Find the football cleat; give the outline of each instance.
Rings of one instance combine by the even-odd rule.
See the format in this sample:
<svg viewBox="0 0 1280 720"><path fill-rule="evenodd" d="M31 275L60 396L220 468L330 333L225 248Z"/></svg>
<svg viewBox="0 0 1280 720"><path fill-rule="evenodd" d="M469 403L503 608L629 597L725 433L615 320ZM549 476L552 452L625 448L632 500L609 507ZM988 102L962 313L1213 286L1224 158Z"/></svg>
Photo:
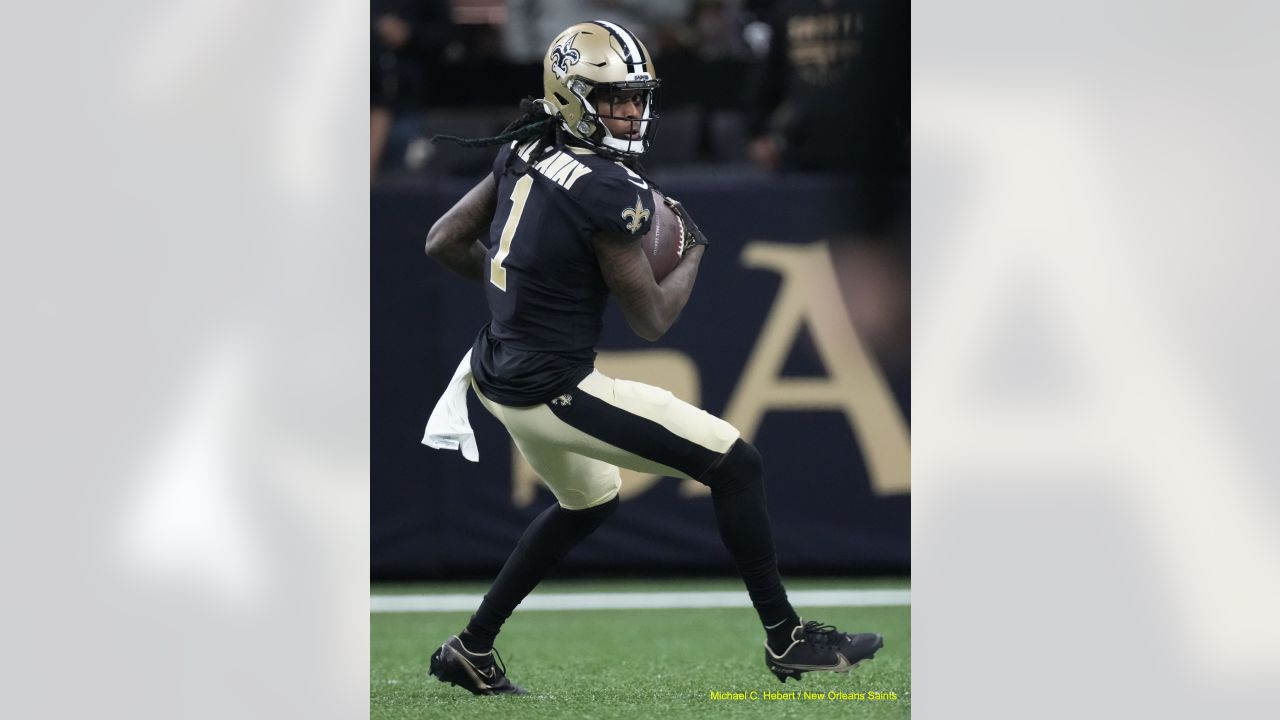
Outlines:
<svg viewBox="0 0 1280 720"><path fill-rule="evenodd" d="M503 694L524 695L528 692L511 682L506 676L505 667L495 650L484 653L473 653L466 649L459 637L455 635L448 640L431 656L429 674L444 682L463 688L476 695L496 695Z"/></svg>
<svg viewBox="0 0 1280 720"><path fill-rule="evenodd" d="M789 676L799 680L803 672L824 671L845 673L863 661L870 659L884 645L882 636L875 633L844 633L829 625L823 625L816 621L810 621L797 626L792 632L790 645L781 653L775 654L766 642L765 662L768 668L784 684Z"/></svg>

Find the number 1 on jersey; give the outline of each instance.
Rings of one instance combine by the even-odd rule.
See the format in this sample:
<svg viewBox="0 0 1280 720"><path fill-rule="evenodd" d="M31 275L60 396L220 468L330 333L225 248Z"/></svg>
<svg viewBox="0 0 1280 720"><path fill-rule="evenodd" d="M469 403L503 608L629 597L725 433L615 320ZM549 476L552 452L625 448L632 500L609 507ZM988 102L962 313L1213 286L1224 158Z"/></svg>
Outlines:
<svg viewBox="0 0 1280 720"><path fill-rule="evenodd" d="M491 262L490 271L490 282L501 290L506 291L506 270L502 264L510 252L510 246L523 212L533 180L532 175L526 174L515 182L510 198L513 204L507 220L503 227L498 250Z"/></svg>

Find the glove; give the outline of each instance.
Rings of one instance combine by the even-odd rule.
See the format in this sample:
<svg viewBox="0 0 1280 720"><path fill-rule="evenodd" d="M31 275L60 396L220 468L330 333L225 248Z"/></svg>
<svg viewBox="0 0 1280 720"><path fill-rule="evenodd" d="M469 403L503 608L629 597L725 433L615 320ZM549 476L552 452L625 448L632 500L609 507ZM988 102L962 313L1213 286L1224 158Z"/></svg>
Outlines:
<svg viewBox="0 0 1280 720"><path fill-rule="evenodd" d="M695 245L709 246L709 241L680 202L664 196L664 202L668 205L681 221L684 233L683 245L681 255Z"/></svg>

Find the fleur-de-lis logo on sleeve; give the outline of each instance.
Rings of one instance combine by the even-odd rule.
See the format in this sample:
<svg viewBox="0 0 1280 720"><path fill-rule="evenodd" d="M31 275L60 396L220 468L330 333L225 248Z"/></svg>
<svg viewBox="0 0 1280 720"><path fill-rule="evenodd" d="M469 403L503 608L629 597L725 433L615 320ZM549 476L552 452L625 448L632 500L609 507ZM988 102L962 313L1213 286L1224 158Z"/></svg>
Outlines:
<svg viewBox="0 0 1280 720"><path fill-rule="evenodd" d="M641 227L642 223L650 217L651 211L644 207L639 195L637 195L636 206L624 209L621 213L621 217L625 220L629 220L625 227L630 232L634 233Z"/></svg>

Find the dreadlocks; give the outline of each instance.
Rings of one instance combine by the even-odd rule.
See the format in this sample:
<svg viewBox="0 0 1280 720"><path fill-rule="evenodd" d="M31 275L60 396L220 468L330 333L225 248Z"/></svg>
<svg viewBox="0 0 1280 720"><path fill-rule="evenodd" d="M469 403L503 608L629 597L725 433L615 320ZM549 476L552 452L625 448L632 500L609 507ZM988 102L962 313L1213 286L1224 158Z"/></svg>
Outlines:
<svg viewBox="0 0 1280 720"><path fill-rule="evenodd" d="M484 138L463 138L458 136L438 134L432 137L432 143L446 140L464 147L485 147L505 144L514 140L522 143L534 139L538 140L533 152L533 156L538 156L548 148L562 144L560 124L555 122L555 118L547 114L540 103L531 98L526 98L520 101L521 115L513 121L498 135Z"/></svg>
<svg viewBox="0 0 1280 720"><path fill-rule="evenodd" d="M432 143L446 140L464 147L485 147L505 144L514 140L520 143L534 139L538 140L528 157L540 158L550 150L563 146L566 140L566 132L557 118L547 114L541 101L527 97L520 102L521 115L513 121L499 135L483 138L464 138L451 135L437 134L432 137ZM637 157L619 160L651 183ZM509 165L514 154L506 159Z"/></svg>

